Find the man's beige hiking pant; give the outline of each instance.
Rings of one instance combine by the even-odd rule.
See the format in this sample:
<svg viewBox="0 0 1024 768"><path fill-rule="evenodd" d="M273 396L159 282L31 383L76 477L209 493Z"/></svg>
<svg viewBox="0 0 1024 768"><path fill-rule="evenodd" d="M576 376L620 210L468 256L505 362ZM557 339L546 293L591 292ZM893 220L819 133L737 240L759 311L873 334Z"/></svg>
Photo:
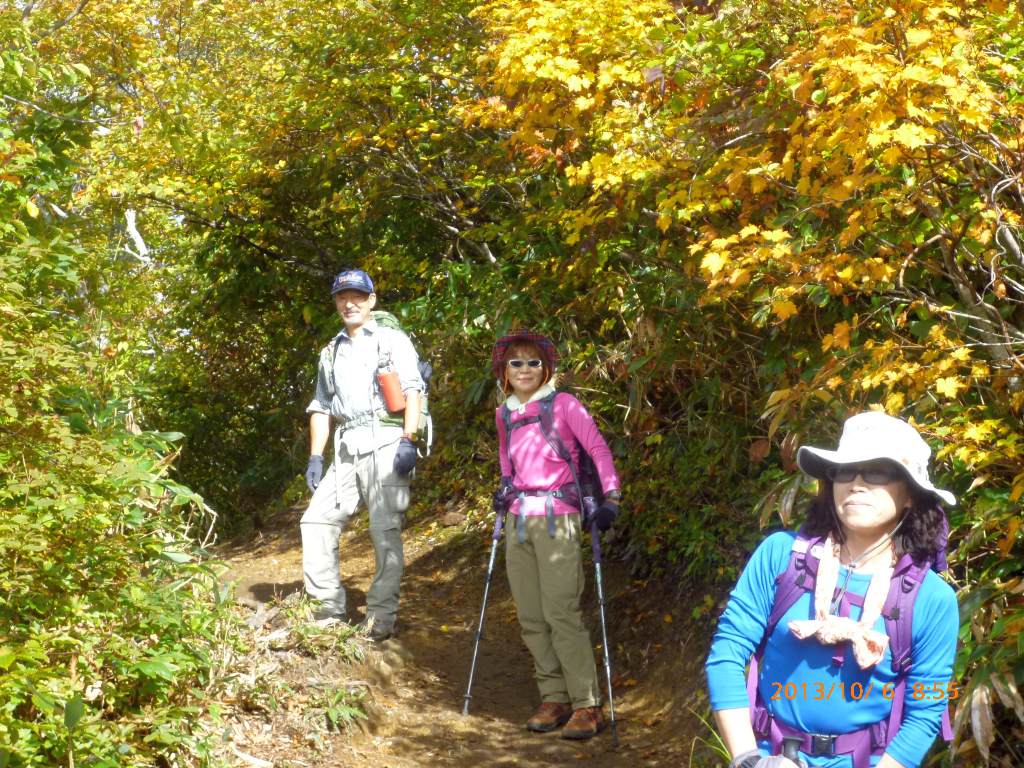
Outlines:
<svg viewBox="0 0 1024 768"><path fill-rule="evenodd" d="M340 616L347 616L346 593L340 579L339 535L362 499L368 508L370 537L374 548L376 565L374 577L366 598L366 617L392 623L397 617L400 585L404 564L401 524L410 499L410 477L399 477L392 468L399 441L362 455L352 455L342 442L336 441L336 458L326 472L300 522L303 546L303 567L306 592L321 602L323 610Z"/></svg>
<svg viewBox="0 0 1024 768"><path fill-rule="evenodd" d="M584 586L579 514L555 515L555 537L550 536L546 516L525 516L525 539L521 544L516 534L517 516L508 514L505 539L507 572L522 631L522 638L534 658L536 674L542 702L569 703L576 709L601 705L601 696L591 638L582 621L580 601Z"/></svg>

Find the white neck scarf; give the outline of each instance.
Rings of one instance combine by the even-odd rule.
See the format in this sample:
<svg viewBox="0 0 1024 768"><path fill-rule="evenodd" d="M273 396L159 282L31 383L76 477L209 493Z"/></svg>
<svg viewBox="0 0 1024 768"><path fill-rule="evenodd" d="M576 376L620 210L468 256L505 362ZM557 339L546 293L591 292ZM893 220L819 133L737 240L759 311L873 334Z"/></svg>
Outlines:
<svg viewBox="0 0 1024 768"><path fill-rule="evenodd" d="M550 383L546 383L530 396L527 403L536 401L542 399L555 392L554 388ZM506 401L506 406L511 410L515 410L525 406L516 394L511 394Z"/></svg>
<svg viewBox="0 0 1024 768"><path fill-rule="evenodd" d="M841 564L839 558L839 545L830 534L825 543L817 572L814 600L815 619L789 622L789 629L798 639L806 639L814 635L823 644L832 645L847 640L851 642L856 660L862 670L876 665L882 660L889 641L888 635L871 629L879 618L888 595L894 562L888 567L877 571L873 574L865 597L860 620L831 615L830 610L838 580Z"/></svg>

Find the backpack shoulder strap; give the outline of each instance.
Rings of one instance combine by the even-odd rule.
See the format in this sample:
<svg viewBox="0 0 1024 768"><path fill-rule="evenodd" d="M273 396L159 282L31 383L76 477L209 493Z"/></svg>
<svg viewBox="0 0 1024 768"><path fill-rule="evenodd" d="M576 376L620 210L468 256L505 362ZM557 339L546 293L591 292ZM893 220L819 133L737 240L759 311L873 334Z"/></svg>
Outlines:
<svg viewBox="0 0 1024 768"><path fill-rule="evenodd" d="M511 451L510 438L512 430L511 419L511 412L506 403L502 403L499 413L500 413L504 435L506 442L506 449L508 453L509 462L512 467L512 477L515 478L515 466Z"/></svg>
<svg viewBox="0 0 1024 768"><path fill-rule="evenodd" d="M375 335L377 343L378 369L385 369L393 365L393 338L392 333L401 333L405 335L401 330L397 330L389 325L383 325L378 322L378 327Z"/></svg>
<svg viewBox="0 0 1024 768"><path fill-rule="evenodd" d="M558 393L555 392L539 401L539 416L542 432L545 438L562 460L572 464L571 453L555 426L553 412L555 399Z"/></svg>
<svg viewBox="0 0 1024 768"><path fill-rule="evenodd" d="M897 674L891 710L885 729L885 745L891 743L901 727L908 675L913 665L912 642L913 607L925 577L933 565L931 559L923 563L916 562L909 554L905 554L898 561L894 570L888 595L882 611L892 662L892 671ZM947 707L944 711L940 731L944 740L951 741L952 736Z"/></svg>
<svg viewBox="0 0 1024 768"><path fill-rule="evenodd" d="M820 555L818 548L824 544L824 538L810 536L802 527L798 532L791 551L789 562L785 571L776 578L776 592L772 608L766 626L766 631L758 650L763 651L763 646L785 614L803 594L814 591Z"/></svg>
<svg viewBox="0 0 1024 768"><path fill-rule="evenodd" d="M560 458L568 463L572 471L577 489L580 486L576 468L571 459L571 454L554 425L553 406L557 391L539 401L539 410L537 416L520 419L513 423L511 419L511 412L506 403L501 406L501 416L505 431L506 443L509 447L509 459L515 469L510 448L510 438L513 430L539 421L542 434L547 442Z"/></svg>
<svg viewBox="0 0 1024 768"><path fill-rule="evenodd" d="M923 563L916 562L907 554L901 557L894 569L887 598L882 610L892 659L892 669L893 673L909 672L913 662L911 657L913 606L925 578L932 565L930 561Z"/></svg>
<svg viewBox="0 0 1024 768"><path fill-rule="evenodd" d="M758 690L759 667L767 641L785 614L803 594L810 592L813 596L820 557L819 548L826 540L822 537L813 537L801 526L793 543L786 570L775 578L776 592L763 637L757 646L751 660L747 677L747 691L750 704L751 722L756 734L764 735L767 731L771 718Z"/></svg>
<svg viewBox="0 0 1024 768"><path fill-rule="evenodd" d="M330 364L327 373L327 377L329 394L333 396L336 390L334 372L338 353L340 346L339 342L342 334L346 331L342 331L331 340L325 348L321 358L322 362L326 363L325 357L330 357Z"/></svg>

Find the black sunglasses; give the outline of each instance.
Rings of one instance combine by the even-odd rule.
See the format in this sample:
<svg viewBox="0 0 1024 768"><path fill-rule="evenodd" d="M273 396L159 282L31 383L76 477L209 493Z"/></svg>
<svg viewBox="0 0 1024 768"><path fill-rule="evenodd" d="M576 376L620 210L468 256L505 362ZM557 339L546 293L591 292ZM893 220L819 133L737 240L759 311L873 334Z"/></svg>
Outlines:
<svg viewBox="0 0 1024 768"><path fill-rule="evenodd" d="M539 359L532 359L525 361L517 359L512 359L508 361L508 366L515 369L518 369L527 364L530 368L538 368L543 365L543 361Z"/></svg>
<svg viewBox="0 0 1024 768"><path fill-rule="evenodd" d="M867 484L878 485L886 485L900 479L906 479L903 471L896 467L863 467L847 465L829 466L825 474L832 482L846 483L854 481L859 474Z"/></svg>

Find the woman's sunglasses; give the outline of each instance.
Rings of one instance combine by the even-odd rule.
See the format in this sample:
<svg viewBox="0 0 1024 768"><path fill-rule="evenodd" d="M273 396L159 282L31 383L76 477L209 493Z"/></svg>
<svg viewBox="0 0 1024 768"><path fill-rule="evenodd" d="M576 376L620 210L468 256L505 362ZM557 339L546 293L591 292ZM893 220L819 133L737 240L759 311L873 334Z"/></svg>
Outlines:
<svg viewBox="0 0 1024 768"><path fill-rule="evenodd" d="M514 369L518 369L527 364L531 368L538 368L543 365L543 361L539 359L532 359L525 361L517 359L512 359L508 361L508 366Z"/></svg>
<svg viewBox="0 0 1024 768"><path fill-rule="evenodd" d="M826 475L832 482L846 483L854 481L858 475L868 484L877 485L886 485L900 479L904 479L905 475L901 469L894 467L865 467L842 465L829 467L826 471Z"/></svg>

